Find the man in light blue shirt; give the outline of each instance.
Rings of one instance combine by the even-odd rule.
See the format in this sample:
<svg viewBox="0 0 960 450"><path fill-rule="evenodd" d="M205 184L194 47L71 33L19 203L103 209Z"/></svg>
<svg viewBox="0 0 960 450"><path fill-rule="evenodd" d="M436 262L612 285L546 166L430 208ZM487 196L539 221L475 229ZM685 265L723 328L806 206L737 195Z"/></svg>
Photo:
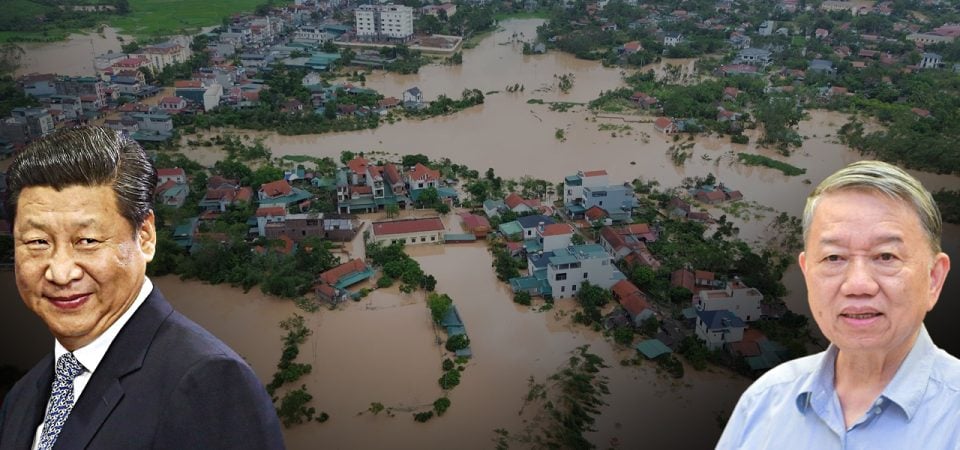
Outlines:
<svg viewBox="0 0 960 450"><path fill-rule="evenodd" d="M761 377L742 395L717 446L721 449L836 449L885 448L960 449L960 361L935 346L923 326L923 318L935 305L950 267L949 257L940 250L941 218L931 195L916 179L895 166L875 161L861 161L847 166L823 181L807 199L803 221L805 247L798 260L805 277L812 316L832 345L824 352L782 364Z"/></svg>

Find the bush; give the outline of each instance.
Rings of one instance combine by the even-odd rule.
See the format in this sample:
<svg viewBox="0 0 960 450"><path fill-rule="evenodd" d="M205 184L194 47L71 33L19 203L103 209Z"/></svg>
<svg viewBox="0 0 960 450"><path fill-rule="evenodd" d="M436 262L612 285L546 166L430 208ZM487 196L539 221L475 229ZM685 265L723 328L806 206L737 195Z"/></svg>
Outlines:
<svg viewBox="0 0 960 450"><path fill-rule="evenodd" d="M428 411L424 412L416 413L414 415L414 420L421 423L425 422L429 420L433 417L434 413L433 411Z"/></svg>
<svg viewBox="0 0 960 450"><path fill-rule="evenodd" d="M384 275L377 280L376 286L379 288L387 288L391 286L394 282L394 279L389 276Z"/></svg>
<svg viewBox="0 0 960 450"><path fill-rule="evenodd" d="M628 326L621 327L617 327L613 332L614 339L617 343L625 346L629 346L633 342L634 333L632 328Z"/></svg>
<svg viewBox="0 0 960 450"><path fill-rule="evenodd" d="M438 381L442 389L447 390L451 389L458 385L460 381L460 371L456 370L451 370L444 373Z"/></svg>
<svg viewBox="0 0 960 450"><path fill-rule="evenodd" d="M671 354L665 354L656 358L656 361L660 367L667 371L673 378L682 378L684 374L684 369L682 363Z"/></svg>
<svg viewBox="0 0 960 450"><path fill-rule="evenodd" d="M741 134L733 134L735 135L731 135L731 142L737 144L748 144L749 142L749 137L745 135Z"/></svg>
<svg viewBox="0 0 960 450"><path fill-rule="evenodd" d="M435 411L437 416L442 416L452 403L447 397L443 397L436 400L433 404L434 411Z"/></svg>
<svg viewBox="0 0 960 450"><path fill-rule="evenodd" d="M532 299L531 295L528 292L522 291L515 294L513 298L514 302L522 305L529 306L531 305Z"/></svg>
<svg viewBox="0 0 960 450"><path fill-rule="evenodd" d="M443 360L442 365L442 369L445 371L449 371L454 369L455 365L453 361L448 358L447 358Z"/></svg>
<svg viewBox="0 0 960 450"><path fill-rule="evenodd" d="M445 347L448 351L455 352L462 349L469 347L470 343L469 338L465 334L461 334L450 337L447 341Z"/></svg>

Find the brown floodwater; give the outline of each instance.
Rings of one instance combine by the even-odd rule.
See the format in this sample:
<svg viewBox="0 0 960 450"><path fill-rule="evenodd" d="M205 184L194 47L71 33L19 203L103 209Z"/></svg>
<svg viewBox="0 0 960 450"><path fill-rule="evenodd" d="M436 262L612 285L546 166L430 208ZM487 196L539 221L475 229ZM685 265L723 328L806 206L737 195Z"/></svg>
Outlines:
<svg viewBox="0 0 960 450"><path fill-rule="evenodd" d="M16 72L16 76L32 73L52 73L75 76L92 76L96 73L93 64L95 56L111 51L120 53L122 44L129 41L130 37L117 34L117 30L110 27L103 27L102 32L91 32L84 34L76 33L69 35L65 41L53 43L23 43L18 45L26 51Z"/></svg>

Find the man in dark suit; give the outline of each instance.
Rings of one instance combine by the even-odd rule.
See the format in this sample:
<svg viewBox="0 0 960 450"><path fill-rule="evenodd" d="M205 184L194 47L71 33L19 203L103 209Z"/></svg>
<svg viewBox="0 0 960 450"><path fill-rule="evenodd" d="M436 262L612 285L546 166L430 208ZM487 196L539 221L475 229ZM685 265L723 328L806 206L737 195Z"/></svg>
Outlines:
<svg viewBox="0 0 960 450"><path fill-rule="evenodd" d="M54 350L17 383L4 400L0 415L0 449L135 448L230 448L270 449L283 447L279 423L272 402L248 365L222 342L174 310L145 275L146 265L155 255L156 233L152 199L157 177L152 164L138 144L121 134L105 128L87 127L61 131L37 141L18 155L9 170L7 209L13 224L17 286L25 305L42 318L55 338Z"/></svg>

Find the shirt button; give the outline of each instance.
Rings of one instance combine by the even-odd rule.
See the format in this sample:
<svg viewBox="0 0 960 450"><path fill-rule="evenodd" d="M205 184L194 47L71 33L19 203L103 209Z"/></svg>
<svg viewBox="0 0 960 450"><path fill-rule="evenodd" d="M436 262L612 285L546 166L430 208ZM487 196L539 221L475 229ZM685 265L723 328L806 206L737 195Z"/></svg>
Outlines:
<svg viewBox="0 0 960 450"><path fill-rule="evenodd" d="M881 413L882 409L878 406L874 408L873 408L872 412L874 415L878 415Z"/></svg>

